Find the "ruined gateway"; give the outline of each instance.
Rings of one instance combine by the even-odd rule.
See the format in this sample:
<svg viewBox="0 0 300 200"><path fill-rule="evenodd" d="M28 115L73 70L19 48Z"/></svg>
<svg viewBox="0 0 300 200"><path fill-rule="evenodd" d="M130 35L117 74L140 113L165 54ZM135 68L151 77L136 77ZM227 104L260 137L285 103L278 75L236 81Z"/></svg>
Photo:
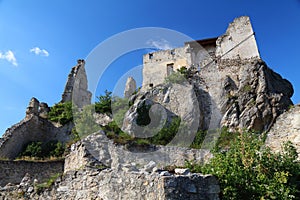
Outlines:
<svg viewBox="0 0 300 200"><path fill-rule="evenodd" d="M244 16L236 19L229 26L225 34L217 38L186 42L183 47L146 54L143 58L143 84L141 89L137 94L131 95L135 91L136 83L131 77L127 83L124 94L133 104L126 114L122 129L135 136L139 128L136 121L138 115L137 108L145 103L153 107L166 110L164 117L171 120L172 116L180 116L191 131L204 130L216 130L224 126L233 129L245 128L260 131L270 131L267 141L268 145L277 150L278 144L287 138L275 133L282 127L286 128L287 134L300 152L299 141L299 106L287 111L292 102L293 88L289 82L273 71L261 60L249 17ZM70 152L63 161L42 162L12 161L20 153L22 146L30 141L47 141L54 139L64 142L68 141L74 124L70 123L63 126L51 122L47 119L48 105L32 98L27 109L25 119L8 129L0 140L0 158L9 158L0 162L0 199L16 199L20 194L29 199L137 199L161 200L168 199L219 199L218 195L220 191L217 179L211 175L193 174L186 170L175 170L175 175L159 169L169 165L183 166L186 159L198 162L206 162L212 157L211 153L206 149L197 150L186 147L166 146L157 146L153 154L134 153L127 151L125 147L116 145L108 139L103 131L92 134L71 146ZM91 103L91 94L88 90L84 64L84 60L78 60L77 64L70 72L61 102L66 102L71 100L80 108ZM64 174L56 180L53 186L40 193L36 192L34 185L37 181L41 182L56 172ZM184 80L179 83L166 82L166 78L184 68L188 70ZM285 125L284 117L290 118L292 122ZM104 124L100 119L99 124Z"/></svg>

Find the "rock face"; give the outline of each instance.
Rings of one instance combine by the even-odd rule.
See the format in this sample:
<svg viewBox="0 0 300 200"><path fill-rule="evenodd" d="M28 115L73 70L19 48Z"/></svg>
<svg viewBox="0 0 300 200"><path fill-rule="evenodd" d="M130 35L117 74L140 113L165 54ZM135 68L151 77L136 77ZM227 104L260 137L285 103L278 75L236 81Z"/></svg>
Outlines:
<svg viewBox="0 0 300 200"><path fill-rule="evenodd" d="M124 98L125 98L129 99L136 90L136 82L133 77L128 77L127 81L126 82L124 93Z"/></svg>
<svg viewBox="0 0 300 200"><path fill-rule="evenodd" d="M289 106L293 104L290 99L293 94L293 88L289 81L283 78L278 74L273 71L261 60L255 60L243 62L241 63L232 61L224 61L218 66L223 68L221 71L219 81L221 88L219 95L215 100L219 106L222 116L221 125L233 128L243 128L252 129L258 131L267 131L272 125L277 117L286 110L287 110Z"/></svg>
<svg viewBox="0 0 300 200"><path fill-rule="evenodd" d="M80 108L91 103L91 97L92 95L90 91L88 91L88 85L87 78L85 70L85 61L81 59L77 60L77 65L73 67L68 77L67 83L66 84L65 89L62 95L62 99L61 102L65 102L72 101L73 103L74 104Z"/></svg>
<svg viewBox="0 0 300 200"><path fill-rule="evenodd" d="M274 125L269 132L267 136L266 143L266 145L276 152L278 152L282 151L283 144L289 141L291 141L298 153L299 156L300 154L300 105L296 105L289 110L284 113L280 116L277 119ZM298 157L298 160L300 160L300 157Z"/></svg>
<svg viewBox="0 0 300 200"><path fill-rule="evenodd" d="M200 70L190 68L185 82L181 84L161 84L145 91L141 91L135 98L134 105L139 105L143 101L150 100L153 104L157 103L170 112L180 116L183 122L194 130L210 130L219 128L225 126L233 130L245 128L260 131L267 131L272 125L277 117L286 110L293 104L290 99L293 94L293 88L289 81L283 78L278 74L273 71L261 60L255 58L245 60L223 59ZM122 129L131 134L133 131L132 126L136 121L137 117L135 107L133 106L126 115Z"/></svg>
<svg viewBox="0 0 300 200"><path fill-rule="evenodd" d="M200 163L207 162L213 155L207 150L202 150L170 146L150 146L141 150L137 148L130 148L130 146L125 146L113 144L113 141L109 140L102 132L89 136L81 142L72 145L70 154L66 156L65 163L65 172L76 170L86 165L92 160L94 162L99 162L106 166L115 170L121 169L127 165L134 166L138 169L140 169L151 162L156 162L155 166L159 168L166 166L184 166L186 160L192 160Z"/></svg>

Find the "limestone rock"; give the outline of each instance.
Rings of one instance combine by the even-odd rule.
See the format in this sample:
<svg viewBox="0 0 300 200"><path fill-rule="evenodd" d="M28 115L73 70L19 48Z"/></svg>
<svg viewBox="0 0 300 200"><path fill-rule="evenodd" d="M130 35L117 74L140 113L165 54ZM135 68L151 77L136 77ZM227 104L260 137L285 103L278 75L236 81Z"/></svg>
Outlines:
<svg viewBox="0 0 300 200"><path fill-rule="evenodd" d="M123 124L122 130L136 137L151 137L155 135L157 131L170 124L175 117L180 117L183 123L181 124L186 126L185 130L189 130L190 133L196 133L198 129L201 116L198 100L195 92L193 86L187 83L182 84L164 84L157 86L152 89L145 92L143 91L139 92L135 100L133 105L126 114ZM179 142L186 142L190 144L193 139L182 135L181 128L173 141L174 145ZM138 119L143 118L146 114L149 118L149 123L141 124L138 123ZM144 130L148 131L146 135L141 135ZM182 141L182 136L185 137L186 141Z"/></svg>
<svg viewBox="0 0 300 200"><path fill-rule="evenodd" d="M166 146L151 146L148 150L142 151L130 151L126 146L114 144L113 141L109 140L101 130L100 132L89 135L82 141L72 145L70 154L66 156L65 163L65 172L75 170L83 166L88 165L92 162L100 163L112 169L118 170L129 163L136 163L133 165L138 169L143 170L145 166L150 163L151 167L147 167L152 169L155 167L160 168L171 165L184 166L186 160L193 160L198 163L206 163L212 156L209 150L199 149L193 149L180 147ZM156 162L156 165L152 164Z"/></svg>
<svg viewBox="0 0 300 200"><path fill-rule="evenodd" d="M270 147L273 151L277 152L281 152L283 147L284 143L291 141L298 153L298 160L300 160L300 109L300 105L297 105L285 112L277 118L275 123L269 132L268 131L266 142L266 146Z"/></svg>
<svg viewBox="0 0 300 200"><path fill-rule="evenodd" d="M124 98L128 98L127 99L131 97L136 90L136 82L133 77L128 77L128 78L126 82L124 93Z"/></svg>

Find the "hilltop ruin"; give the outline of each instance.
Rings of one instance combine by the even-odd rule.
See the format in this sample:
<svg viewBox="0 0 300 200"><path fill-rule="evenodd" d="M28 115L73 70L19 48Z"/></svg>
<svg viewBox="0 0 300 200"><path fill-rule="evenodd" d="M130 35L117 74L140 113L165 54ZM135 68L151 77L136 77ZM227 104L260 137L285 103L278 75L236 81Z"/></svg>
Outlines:
<svg viewBox="0 0 300 200"><path fill-rule="evenodd" d="M225 34L215 38L193 41L187 41L179 48L149 53L143 56L143 84L140 91L136 91L136 83L132 77L127 81L124 93L125 97L131 101L131 107L126 114L122 129L132 135L137 135L137 130L141 130L136 122L139 114L137 110L142 106L156 107L151 111L155 113L164 113L164 122L172 121L173 117L180 117L185 124L185 133L198 130L215 131L223 127L227 127L232 130L238 130L244 128L261 132L271 130L267 140L269 145L275 149L284 138L275 133L283 128L292 129L288 136L293 139L299 152L299 139L296 134L299 129L299 105L288 111L293 104L290 99L293 94L293 88L290 82L269 68L260 56L249 17L244 16L236 19L229 25ZM53 139L65 142L69 141L74 124L70 123L63 126L48 120L47 115L50 109L46 103L40 103L36 98L32 98L27 109L25 118L19 123L8 129L0 140L0 158L7 158L0 162L0 199L13 199L21 191L22 195L35 199L47 199L51 198L60 199L147 199L151 200L162 199L219 199L220 188L215 177L210 175L194 174L187 170L177 169L170 173L162 168L170 165L183 166L186 160L192 160L196 162L207 162L213 156L208 149L192 149L188 146L182 147L176 146L178 140L187 142L191 142L187 136L175 138L168 146L151 146L151 150L145 154L137 151L129 151L126 146L118 145L108 138L103 130L92 134L81 140L71 145L69 154L61 161L37 163L24 161L12 161L18 156L24 145L30 141L40 141L45 142ZM63 93L61 102L72 102L80 109L91 103L91 94L88 90L88 84L84 60L78 60L77 65L73 67L70 73ZM41 193L36 192L34 188L36 183L34 179L41 180L54 173L60 173L65 175L57 179L51 187ZM184 79L168 82L168 78L177 73L184 72ZM292 123L284 125L284 117L291 119Z"/></svg>

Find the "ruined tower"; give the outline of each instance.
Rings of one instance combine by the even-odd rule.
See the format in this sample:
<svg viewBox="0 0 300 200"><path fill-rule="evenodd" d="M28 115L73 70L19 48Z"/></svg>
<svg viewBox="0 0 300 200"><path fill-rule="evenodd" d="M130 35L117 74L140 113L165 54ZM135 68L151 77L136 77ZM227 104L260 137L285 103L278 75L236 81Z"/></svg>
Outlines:
<svg viewBox="0 0 300 200"><path fill-rule="evenodd" d="M91 97L92 95L90 91L88 91L88 84L87 77L85 69L85 62L83 59L79 59L78 61L77 59L77 65L73 67L69 75L68 74L68 79L63 93L61 102L65 102L72 101L74 105L79 106L77 107L81 108L91 103Z"/></svg>
<svg viewBox="0 0 300 200"><path fill-rule="evenodd" d="M124 97L126 98L130 98L130 97L136 90L136 82L133 77L128 77L127 81L126 82L124 93Z"/></svg>

